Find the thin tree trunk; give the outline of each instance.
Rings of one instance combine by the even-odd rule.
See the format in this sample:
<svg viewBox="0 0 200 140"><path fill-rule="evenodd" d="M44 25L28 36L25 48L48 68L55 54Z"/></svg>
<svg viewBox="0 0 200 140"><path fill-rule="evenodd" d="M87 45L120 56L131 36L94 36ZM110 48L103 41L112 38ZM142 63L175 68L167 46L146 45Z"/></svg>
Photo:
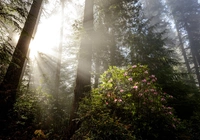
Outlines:
<svg viewBox="0 0 200 140"><path fill-rule="evenodd" d="M95 75L94 84L94 88L97 88L99 84L99 80L100 68L100 60L98 56L96 56L96 57L95 61L96 59L95 64Z"/></svg>
<svg viewBox="0 0 200 140"><path fill-rule="evenodd" d="M58 98L60 83L60 75L61 65L62 49L63 39L63 35L64 19L64 0L61 0L62 11L60 12L62 12L61 17L61 21L60 36L60 40L58 49L58 53L57 57L58 55L57 62L56 72L55 85L55 91L54 96L56 100L56 105L58 105Z"/></svg>
<svg viewBox="0 0 200 140"><path fill-rule="evenodd" d="M190 33L190 28L188 26L186 22L185 23L185 27L188 34L188 37L190 46L193 59L194 66L197 78L199 87L200 87L200 75L198 62L197 58L196 53L197 50L194 49L195 45L194 47L191 31Z"/></svg>
<svg viewBox="0 0 200 140"><path fill-rule="evenodd" d="M195 54L194 50L191 50L193 59L194 66L197 78L199 87L200 87L200 74L197 60Z"/></svg>
<svg viewBox="0 0 200 140"><path fill-rule="evenodd" d="M20 79L23 74L23 70L27 59L27 55L29 47L30 42L33 36L34 31L36 27L38 19L40 14L40 10L42 5L43 0L34 0L29 13L23 29L16 47L12 58L11 63L10 63L3 81L0 86L0 91L2 91L0 94L2 100L6 102L2 103L1 101L0 106L1 110L0 114L5 113L9 110L13 108L13 104L15 103L17 89L21 79Z"/></svg>
<svg viewBox="0 0 200 140"><path fill-rule="evenodd" d="M192 74L192 70L191 70L189 62L187 56L186 51L185 51L182 39L181 34L180 34L178 26L176 21L175 20L175 24L178 35L179 42L180 44L180 48L184 59L187 70L189 74L189 80L191 81L195 81L193 76L190 74Z"/></svg>
<svg viewBox="0 0 200 140"><path fill-rule="evenodd" d="M200 47L200 46L196 46L196 48L194 48L195 52L195 54L198 64L199 67L200 65L200 55L197 47Z"/></svg>
<svg viewBox="0 0 200 140"><path fill-rule="evenodd" d="M92 60L91 62L92 56L92 42L93 24L93 10L94 0L86 0L85 2L84 19L83 21L84 33L82 37L79 53L78 64L77 70L76 85L74 92L74 98L71 112L70 117L70 125L68 130L69 132L68 139L73 135L78 128L79 127L79 123L77 123L73 120L77 117L76 112L77 112L80 100L85 96L85 93L89 93L91 90L91 68Z"/></svg>
<svg viewBox="0 0 200 140"><path fill-rule="evenodd" d="M116 66L116 48L117 50L116 46L115 37L113 32L111 32L111 40L110 53L110 65L112 66Z"/></svg>
<svg viewBox="0 0 200 140"><path fill-rule="evenodd" d="M61 20L60 35L60 39L58 49L56 68L55 79L55 86L54 90L55 88L53 95L55 100L53 109L52 113L54 120L53 118L54 128L56 130L60 129L58 127L59 125L57 124L61 121L57 120L58 118L59 109L60 110L58 98L59 98L60 84L60 75L62 56L62 52L63 36L64 20L64 11L65 3L64 1L66 0L60 0L61 4Z"/></svg>
<svg viewBox="0 0 200 140"><path fill-rule="evenodd" d="M182 54L184 58L186 66L188 73L192 74L191 73L191 70L188 59L187 58L186 52L185 51L182 40L179 30L177 23L175 22L176 29L177 31L180 44L180 49L181 47Z"/></svg>

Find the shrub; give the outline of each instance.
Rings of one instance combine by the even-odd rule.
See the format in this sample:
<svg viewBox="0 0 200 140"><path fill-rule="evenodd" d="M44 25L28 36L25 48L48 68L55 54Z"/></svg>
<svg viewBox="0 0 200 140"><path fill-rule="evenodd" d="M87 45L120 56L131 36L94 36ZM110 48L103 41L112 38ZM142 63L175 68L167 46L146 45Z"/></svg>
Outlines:
<svg viewBox="0 0 200 140"><path fill-rule="evenodd" d="M121 139L131 140L138 139L163 139L161 140L170 139L176 139L176 133L180 125L179 119L174 115L174 111L172 107L166 105L168 99L174 98L166 93L163 93L159 87L156 83L157 78L153 75L149 75L147 66L139 65L135 65L133 66L129 66L125 69L121 69L116 67L111 67L105 72L101 76L101 83L98 88L93 90L91 94L81 101L78 113L80 117L76 120L81 122L80 128L75 135L77 139L94 139L103 140L110 139L114 140Z"/></svg>

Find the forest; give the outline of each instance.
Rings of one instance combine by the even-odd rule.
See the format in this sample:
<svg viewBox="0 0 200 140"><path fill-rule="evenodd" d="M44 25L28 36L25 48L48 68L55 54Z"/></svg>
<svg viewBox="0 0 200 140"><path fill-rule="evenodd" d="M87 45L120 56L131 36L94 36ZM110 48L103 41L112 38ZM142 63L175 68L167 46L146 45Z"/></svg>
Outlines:
<svg viewBox="0 0 200 140"><path fill-rule="evenodd" d="M0 0L0 140L200 140L200 0Z"/></svg>

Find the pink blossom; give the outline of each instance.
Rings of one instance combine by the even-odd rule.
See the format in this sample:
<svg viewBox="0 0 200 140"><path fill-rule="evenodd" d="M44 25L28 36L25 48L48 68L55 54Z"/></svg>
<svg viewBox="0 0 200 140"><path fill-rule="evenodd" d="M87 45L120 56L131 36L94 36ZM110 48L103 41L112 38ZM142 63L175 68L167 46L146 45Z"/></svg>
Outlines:
<svg viewBox="0 0 200 140"><path fill-rule="evenodd" d="M163 98L161 98L161 101L165 101L165 99Z"/></svg>
<svg viewBox="0 0 200 140"><path fill-rule="evenodd" d="M118 102L122 102L122 99L118 99Z"/></svg>
<svg viewBox="0 0 200 140"><path fill-rule="evenodd" d="M168 112L168 114L172 115L172 112Z"/></svg>
<svg viewBox="0 0 200 140"><path fill-rule="evenodd" d="M108 102L106 102L106 105L108 105Z"/></svg>
<svg viewBox="0 0 200 140"><path fill-rule="evenodd" d="M173 108L171 107L167 107L167 109L171 110Z"/></svg>
<svg viewBox="0 0 200 140"><path fill-rule="evenodd" d="M144 82L144 83L148 81L145 79L143 79L142 82Z"/></svg>
<svg viewBox="0 0 200 140"><path fill-rule="evenodd" d="M132 68L136 68L137 66L138 65L133 65Z"/></svg>
<svg viewBox="0 0 200 140"><path fill-rule="evenodd" d="M154 89L150 89L151 93L152 92L156 91Z"/></svg>
<svg viewBox="0 0 200 140"><path fill-rule="evenodd" d="M127 72L126 73L125 71L124 76L127 76Z"/></svg>
<svg viewBox="0 0 200 140"><path fill-rule="evenodd" d="M117 102L117 99L114 99L114 102Z"/></svg>
<svg viewBox="0 0 200 140"><path fill-rule="evenodd" d="M154 91L154 95L157 95L159 93L155 92Z"/></svg>
<svg viewBox="0 0 200 140"><path fill-rule="evenodd" d="M112 95L108 94L106 95L109 97Z"/></svg>
<svg viewBox="0 0 200 140"><path fill-rule="evenodd" d="M155 75L151 75L151 78L155 78Z"/></svg>
<svg viewBox="0 0 200 140"><path fill-rule="evenodd" d="M152 84L148 82L147 85L148 85Z"/></svg>
<svg viewBox="0 0 200 140"><path fill-rule="evenodd" d="M143 72L146 74L148 74L148 71Z"/></svg>
<svg viewBox="0 0 200 140"><path fill-rule="evenodd" d="M127 80L131 81L134 79L130 78Z"/></svg>
<svg viewBox="0 0 200 140"><path fill-rule="evenodd" d="M137 89L139 87L137 86L133 86L134 89Z"/></svg>
<svg viewBox="0 0 200 140"><path fill-rule="evenodd" d="M172 127L176 128L177 127L173 124L172 123Z"/></svg>
<svg viewBox="0 0 200 140"><path fill-rule="evenodd" d="M120 92L124 92L123 88L122 90L121 88Z"/></svg>
<svg viewBox="0 0 200 140"><path fill-rule="evenodd" d="M144 95L142 93L141 94L140 92L138 96L140 97Z"/></svg>
<svg viewBox="0 0 200 140"><path fill-rule="evenodd" d="M153 79L150 81L154 82L157 80Z"/></svg>
<svg viewBox="0 0 200 140"><path fill-rule="evenodd" d="M169 98L173 98L173 96L169 95Z"/></svg>

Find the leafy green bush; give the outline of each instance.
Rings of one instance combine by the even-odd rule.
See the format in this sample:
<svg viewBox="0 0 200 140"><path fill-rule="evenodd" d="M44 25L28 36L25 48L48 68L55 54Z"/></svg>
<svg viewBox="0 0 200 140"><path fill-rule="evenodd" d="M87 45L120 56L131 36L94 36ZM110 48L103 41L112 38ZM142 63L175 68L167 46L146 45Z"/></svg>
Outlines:
<svg viewBox="0 0 200 140"><path fill-rule="evenodd" d="M63 99L59 98L58 103L58 104L54 103L56 102L52 95L48 93L43 90L43 89L44 88L39 86L36 90L26 89L27 88L21 86L21 89L18 95L14 108L16 125L15 128L19 131L23 132L28 131L27 135L32 136L35 134L35 138L44 138L44 136L49 139L62 139L63 135L63 133L68 125L68 116L67 104L69 107L69 103L65 101L70 99L66 98L68 97L62 95ZM31 128L31 131L26 129ZM41 134L44 133L44 135ZM18 138L21 139L23 138Z"/></svg>
<svg viewBox="0 0 200 140"><path fill-rule="evenodd" d="M34 125L38 125L43 122L47 121L49 115L48 111L49 112L51 106L50 105L52 99L51 95L49 95L41 90L39 87L36 91L34 91L28 90L27 92L23 91L20 92L18 96L17 100L14 107L14 111L16 112L18 118L18 122L17 123L23 124L28 123L34 123ZM29 125L31 124L27 124Z"/></svg>
<svg viewBox="0 0 200 140"><path fill-rule="evenodd" d="M157 78L153 75L149 75L147 66L139 65L135 65L133 66L129 66L125 69L121 69L116 67L110 67L101 77L101 83L98 88L93 90L91 95L87 97L80 103L80 107L78 113L80 117L76 120L81 122L81 126L79 130L75 134L76 139L82 138L87 139L94 139L103 140L110 139L114 140L121 139L131 140L138 139L160 139L165 140L172 139L176 139L176 133L180 126L180 120L174 115L174 111L172 107L166 105L167 101L174 97L162 92L156 83Z"/></svg>

